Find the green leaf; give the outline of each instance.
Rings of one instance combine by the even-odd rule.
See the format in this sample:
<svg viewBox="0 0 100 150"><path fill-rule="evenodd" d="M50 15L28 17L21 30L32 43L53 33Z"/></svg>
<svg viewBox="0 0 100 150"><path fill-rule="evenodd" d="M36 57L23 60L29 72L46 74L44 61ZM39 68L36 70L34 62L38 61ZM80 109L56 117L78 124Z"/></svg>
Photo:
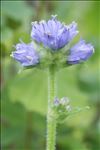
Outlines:
<svg viewBox="0 0 100 150"><path fill-rule="evenodd" d="M47 77L46 73L45 73L42 71L34 70L33 72L31 68L30 70L28 70L24 71L17 75L10 85L8 86L9 90L11 101L15 102L19 101L18 102L22 103L25 107L26 108L29 110L33 110L38 112L45 113L47 108Z"/></svg>
<svg viewBox="0 0 100 150"><path fill-rule="evenodd" d="M2 147L5 146L15 143L19 140L19 134L20 136L20 140L22 138L23 134L23 128L18 128L20 129L16 128L4 128L3 126L1 134L1 143Z"/></svg>
<svg viewBox="0 0 100 150"><path fill-rule="evenodd" d="M1 125L2 123L1 130L1 145L3 149L5 148L10 149L14 146L15 148L19 150L20 149L25 149L27 144L26 145L27 141L30 143L30 147L32 147L32 149L40 149L41 146L41 150L43 146L42 142L46 141L45 140L45 135L44 137L45 131L45 117L39 114L34 112L30 112L25 109L22 104L18 103L12 103L9 98L8 91L6 90L4 90L6 95L3 94L2 99L1 112L2 110L1 119ZM37 141L36 143L33 139L35 138ZM30 133L31 130L31 135ZM29 138L29 142L28 140ZM39 148L37 148L38 146Z"/></svg>

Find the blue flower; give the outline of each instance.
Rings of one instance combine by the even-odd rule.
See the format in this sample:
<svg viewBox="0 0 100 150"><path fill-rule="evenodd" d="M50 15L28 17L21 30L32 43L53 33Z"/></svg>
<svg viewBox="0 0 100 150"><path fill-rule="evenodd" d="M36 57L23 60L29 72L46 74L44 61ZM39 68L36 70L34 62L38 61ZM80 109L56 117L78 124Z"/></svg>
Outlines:
<svg viewBox="0 0 100 150"><path fill-rule="evenodd" d="M51 16L53 17L49 20L47 21L43 21L45 20L38 22L40 23L36 22L33 22L32 25L32 29L31 34L32 40L33 38L36 42L41 43L45 46L48 47L54 51L56 51L62 48L76 36L78 32L77 29L77 24L74 22L73 22L69 25L64 25L66 24L62 23L56 19L56 16Z"/></svg>
<svg viewBox="0 0 100 150"><path fill-rule="evenodd" d="M16 60L20 62L22 65L22 66L26 67L29 66L33 66L37 64L38 62L39 64L39 55L38 54L35 50L32 43L26 44L22 42L20 43L15 46L16 50L17 51L12 52L11 56Z"/></svg>
<svg viewBox="0 0 100 150"><path fill-rule="evenodd" d="M87 43L83 40L80 40L79 42L70 49L70 53L67 59L68 64L75 64L79 63L83 61L85 61L93 54L94 50L93 46L90 44L85 44Z"/></svg>

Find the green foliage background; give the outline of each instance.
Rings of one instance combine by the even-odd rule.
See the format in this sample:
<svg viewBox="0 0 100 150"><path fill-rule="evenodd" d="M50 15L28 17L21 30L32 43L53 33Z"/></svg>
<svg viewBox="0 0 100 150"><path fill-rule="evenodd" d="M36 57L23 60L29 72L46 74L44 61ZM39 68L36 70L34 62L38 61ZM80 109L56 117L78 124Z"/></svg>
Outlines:
<svg viewBox="0 0 100 150"><path fill-rule="evenodd" d="M31 70L22 71L21 73L18 73L20 69L20 65L11 58L10 53L15 49L11 46L18 43L20 38L25 42L30 42L31 22L37 20L44 19L48 19L53 14L58 14L58 19L67 24L70 24L74 19L78 24L78 28L80 32L78 36L72 41L72 45L73 44L78 41L81 37L94 45L95 53L88 61L81 65L74 66L61 70L57 75L57 81L58 95L60 98L64 96L69 97L73 106L90 106L90 110L82 112L69 119L65 124L58 126L57 143L57 150L99 150L100 146L99 139L100 135L99 131L100 124L100 120L99 116L100 112L100 99L99 82L100 84L99 75L99 60L100 27L100 10L99 12L100 5L100 1L28 1L1 1L1 60L2 73L1 74L2 92L1 99L1 132L2 130L1 146L2 150L44 150L46 142L45 143L46 135L46 123L47 101L48 96L47 95L47 73L44 71L35 69Z"/></svg>

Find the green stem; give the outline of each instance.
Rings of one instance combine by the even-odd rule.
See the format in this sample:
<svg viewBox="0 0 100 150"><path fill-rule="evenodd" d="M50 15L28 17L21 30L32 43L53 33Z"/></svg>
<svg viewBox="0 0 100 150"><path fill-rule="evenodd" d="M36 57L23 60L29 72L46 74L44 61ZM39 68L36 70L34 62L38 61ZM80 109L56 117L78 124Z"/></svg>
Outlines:
<svg viewBox="0 0 100 150"><path fill-rule="evenodd" d="M49 68L48 83L48 107L47 122L47 150L55 150L56 140L56 119L55 121L53 117L51 117L52 112L52 108L51 106L54 100L54 98L56 95L56 77L55 73L56 73L54 66L52 66Z"/></svg>

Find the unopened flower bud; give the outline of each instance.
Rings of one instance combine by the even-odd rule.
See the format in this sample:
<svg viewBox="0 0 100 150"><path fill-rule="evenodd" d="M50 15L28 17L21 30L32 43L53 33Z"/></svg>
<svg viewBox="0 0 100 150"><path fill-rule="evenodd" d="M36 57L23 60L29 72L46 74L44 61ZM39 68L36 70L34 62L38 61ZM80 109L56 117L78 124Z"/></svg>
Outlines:
<svg viewBox="0 0 100 150"><path fill-rule="evenodd" d="M72 110L70 105L68 105L67 107L66 105L66 110L69 112Z"/></svg>
<svg viewBox="0 0 100 150"><path fill-rule="evenodd" d="M54 100L54 106L58 106L59 104L59 99L56 97Z"/></svg>
<svg viewBox="0 0 100 150"><path fill-rule="evenodd" d="M69 99L67 97L63 97L62 99L61 97L60 104L65 105L69 104Z"/></svg>

